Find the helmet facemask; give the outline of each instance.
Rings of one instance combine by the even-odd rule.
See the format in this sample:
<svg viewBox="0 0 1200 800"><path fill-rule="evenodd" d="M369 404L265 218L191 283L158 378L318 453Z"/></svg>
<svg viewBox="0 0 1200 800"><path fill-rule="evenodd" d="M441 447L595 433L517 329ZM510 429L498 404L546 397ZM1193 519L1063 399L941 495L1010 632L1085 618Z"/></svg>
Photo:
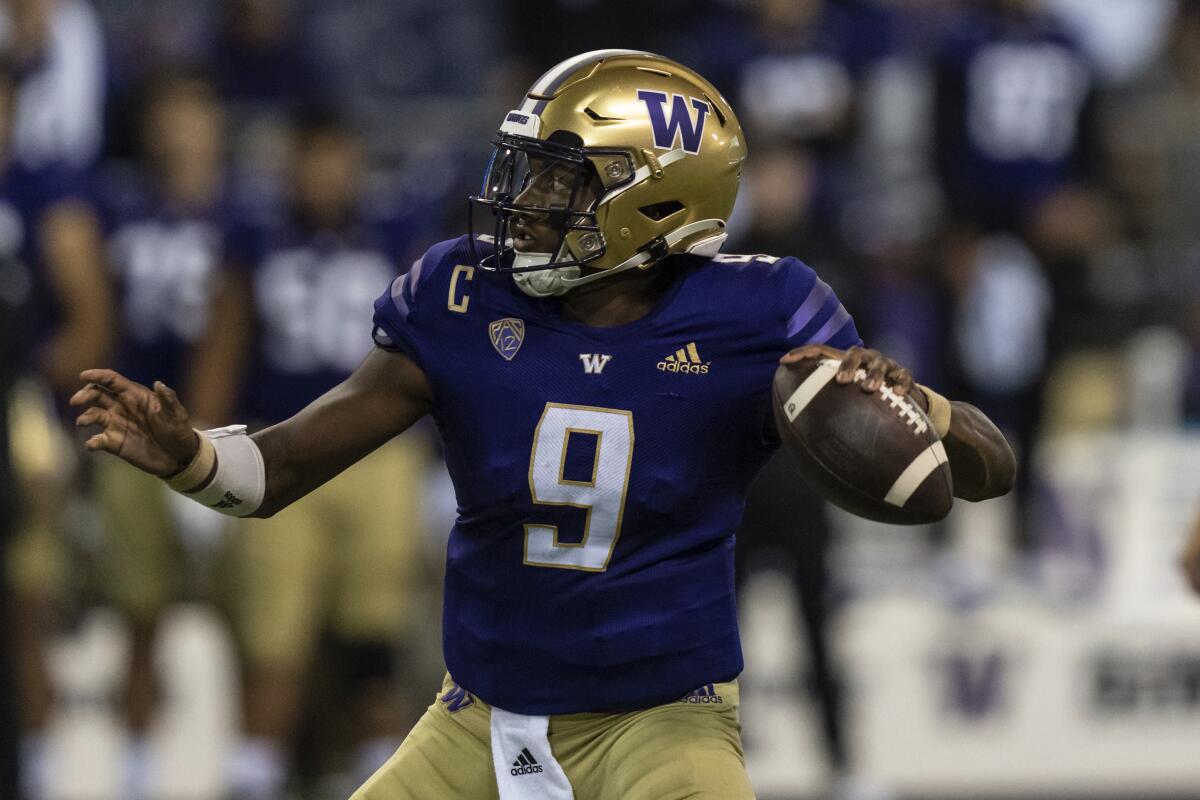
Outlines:
<svg viewBox="0 0 1200 800"><path fill-rule="evenodd" d="M726 236L726 221L732 211L745 152L744 136L732 110L711 84L685 66L650 53L625 50L602 50L579 54L551 68L532 85L519 106L505 116L494 143L496 148L480 195L471 198L470 244L476 265L484 270L511 272L519 289L534 296L556 295L633 269L646 270L673 254L715 255Z"/></svg>
<svg viewBox="0 0 1200 800"><path fill-rule="evenodd" d="M480 195L470 197L470 243L473 261L485 271L511 272L519 288L536 297L562 294L582 276L584 267L605 255L606 243L597 220L596 206L607 189L598 178L591 156L618 156L632 163L627 153L619 151L585 152L577 135L558 131L546 140L506 133L499 134L493 142L495 146ZM632 165L625 173L632 176ZM488 236L479 236L490 228Z"/></svg>

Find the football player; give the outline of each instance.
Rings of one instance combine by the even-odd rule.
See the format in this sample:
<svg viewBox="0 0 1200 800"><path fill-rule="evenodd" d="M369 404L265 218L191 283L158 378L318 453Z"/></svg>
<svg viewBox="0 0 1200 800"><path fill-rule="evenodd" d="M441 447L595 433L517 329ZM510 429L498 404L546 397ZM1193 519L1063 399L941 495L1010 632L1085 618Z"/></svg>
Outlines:
<svg viewBox="0 0 1200 800"><path fill-rule="evenodd" d="M78 367L107 357L112 338L111 296L102 265L99 228L83 175L67 164L51 161L34 167L16 157L14 118L19 67L5 57L0 57L0 284L9 304L24 305L25 311L15 369L24 380L13 396L8 421L12 426L12 453L18 493L23 501L6 552L11 594L11 621L24 728L21 776L24 796L37 800L45 795L51 771L43 736L53 705L53 686L47 662L48 638L53 628L54 610L67 584L63 510L76 491L76 461L62 413L42 386L58 394L73 384Z"/></svg>
<svg viewBox="0 0 1200 800"><path fill-rule="evenodd" d="M950 458L957 496L979 501L1009 491L1014 459L1002 436L978 410L915 386L906 368L861 344L851 317L827 285L796 258L719 254L747 148L736 116L713 86L685 66L647 52L608 50L581 54L550 69L504 119L476 206L489 229L436 245L376 301L374 348L350 378L289 419L250 437L239 426L197 434L174 392L159 381L148 388L107 369L88 370L72 403L84 409L78 424L101 426L85 447L113 453L206 504L240 516L272 516L430 413L437 421L460 509L447 550L443 642L448 674L438 697L392 758L355 794L356 798L751 798L739 736L737 676L742 667L733 591L733 539L748 482L778 443L768 396L776 367L820 355L840 358L839 382L865 369L862 389L875 392L886 379L901 393L922 391Z"/></svg>
<svg viewBox="0 0 1200 800"><path fill-rule="evenodd" d="M106 169L97 192L107 243L108 265L118 294L121 322L116 359L122 372L139 381L171 374L199 420L224 420L232 410L214 405L213 368L199 357L209 349L198 346L206 339L226 334L209 326L215 296L229 290L222 269L222 246L230 192L224 169L224 110L212 84L199 72L162 72L147 87L140 127L142 163ZM169 491L151 477L113 464L97 464L95 487L105 519L105 537L100 559L104 593L128 623L130 651L122 711L133 738L127 755L123 796L136 800L146 795L150 751L145 737L156 703L154 645L160 617L181 587L180 528Z"/></svg>
<svg viewBox="0 0 1200 800"><path fill-rule="evenodd" d="M334 654L345 669L348 684L337 689L355 750L351 770L367 776L385 761L419 713L422 702L403 693L414 681L395 681L396 645L414 621L412 592L417 570L418 494L429 448L413 436L383 446L360 465L272 519L248 526L234 541L229 602L245 668L243 739L230 755L229 782L236 798L280 797L288 774L286 754L314 697L304 689L322 639L332 640ZM369 328L374 296L421 250L422 220L399 202L377 202L367 190L362 149L341 118L323 109L309 109L295 118L290 142L284 206L233 228L225 257L242 278L218 317L227 334L207 361L230 365L249 363L241 394L242 419L261 428L289 418L311 400L347 378L373 345L362 332ZM238 380L225 380L228 389L236 392Z"/></svg>

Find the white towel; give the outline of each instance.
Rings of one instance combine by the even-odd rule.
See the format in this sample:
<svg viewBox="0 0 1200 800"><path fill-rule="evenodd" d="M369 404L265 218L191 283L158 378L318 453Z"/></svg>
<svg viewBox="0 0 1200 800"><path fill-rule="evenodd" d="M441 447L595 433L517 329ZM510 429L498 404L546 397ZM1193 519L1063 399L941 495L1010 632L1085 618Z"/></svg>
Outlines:
<svg viewBox="0 0 1200 800"><path fill-rule="evenodd" d="M573 791L561 767L553 755L547 738L548 716L528 716L505 711L492 706L491 711L491 752L501 800L573 800Z"/></svg>

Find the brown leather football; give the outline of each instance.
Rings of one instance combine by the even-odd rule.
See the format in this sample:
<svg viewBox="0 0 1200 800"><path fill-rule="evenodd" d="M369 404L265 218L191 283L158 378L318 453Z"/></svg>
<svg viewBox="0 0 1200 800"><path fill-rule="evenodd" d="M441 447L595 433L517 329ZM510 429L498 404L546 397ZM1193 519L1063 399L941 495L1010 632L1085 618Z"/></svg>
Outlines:
<svg viewBox="0 0 1200 800"><path fill-rule="evenodd" d="M953 499L952 478L945 450L923 409L924 396L916 389L907 397L897 396L886 381L875 393L865 393L859 385L866 375L860 368L852 383L838 384L835 378L840 362L835 359L807 359L796 364L778 367L773 382L773 406L779 434L810 484L830 502L860 517L893 524L921 524L937 521L948 515Z"/></svg>

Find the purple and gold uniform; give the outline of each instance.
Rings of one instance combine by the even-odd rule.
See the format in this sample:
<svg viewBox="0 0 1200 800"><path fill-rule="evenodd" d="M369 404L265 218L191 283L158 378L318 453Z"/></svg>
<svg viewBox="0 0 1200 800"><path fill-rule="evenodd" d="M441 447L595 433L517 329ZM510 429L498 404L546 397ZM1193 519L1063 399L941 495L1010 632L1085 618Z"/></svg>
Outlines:
<svg viewBox="0 0 1200 800"><path fill-rule="evenodd" d="M248 661L255 667L304 670L322 633L331 632L347 643L393 643L414 617L411 594L418 558L419 495L428 455L412 434L389 443L311 494L268 519L248 523L235 543L236 596L233 601L234 624ZM390 281L413 259L420 218L400 213L381 218L361 217L337 231L314 229L294 219L244 227L231 237L229 257L236 266L250 270L256 332L242 403L246 418L260 425L282 421L349 376L372 347L364 335L379 285Z"/></svg>
<svg viewBox="0 0 1200 800"><path fill-rule="evenodd" d="M20 345L13 350L19 361L10 366L16 375L35 373L41 364L42 353L61 325L63 311L57 299L52 276L47 271L42 252L42 227L49 213L59 204L86 202L87 187L81 173L58 164L34 169L14 160L0 169L0 281L10 301L24 309L19 325ZM55 424L70 417L64 403L57 403L34 383L28 383L15 396L10 413L16 474L26 480L35 478L57 488L69 470L71 447L66 431ZM51 596L65 585L67 558L57 530L57 494L43 490L39 502L26 504L7 552L8 579L20 593Z"/></svg>
<svg viewBox="0 0 1200 800"><path fill-rule="evenodd" d="M223 263L223 239L230 217L230 200L221 196L205 207L184 207L164 196L152 177L129 170L112 169L104 172L95 192L105 237L107 262L119 301L120 325L116 359L120 370L132 379L150 386L156 379L183 391L190 354L208 327L213 299ZM168 491L155 477L105 461L96 463L95 486L106 523L106 539L99 565L106 598L133 620L149 620L158 615L176 595L181 574L178 519L172 511Z"/></svg>
<svg viewBox="0 0 1200 800"><path fill-rule="evenodd" d="M676 257L655 268L676 274L656 307L641 319L613 328L592 328L564 319L556 299L533 299L516 290L510 277L474 269L464 237L435 246L376 301L375 342L413 357L429 379L448 468L457 492L459 511L448 545L444 618L444 657L457 683L499 709L531 715L627 711L669 702L704 684L731 680L743 669L734 602L733 540L748 483L777 444L770 435L769 389L780 355L801 344L820 342L844 349L860 342L852 319L828 285L797 259L756 256Z"/></svg>

